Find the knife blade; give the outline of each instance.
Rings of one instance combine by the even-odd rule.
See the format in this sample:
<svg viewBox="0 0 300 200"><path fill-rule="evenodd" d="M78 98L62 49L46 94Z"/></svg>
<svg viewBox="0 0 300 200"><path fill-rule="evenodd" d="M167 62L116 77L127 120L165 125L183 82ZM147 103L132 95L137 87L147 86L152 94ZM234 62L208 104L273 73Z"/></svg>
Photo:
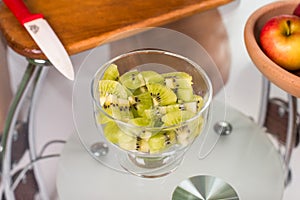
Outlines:
<svg viewBox="0 0 300 200"><path fill-rule="evenodd" d="M15 16L18 20L25 28L47 58L57 70L70 80L74 80L74 71L72 63L68 54L65 49L63 45L55 33L42 14L34 14L30 12L22 0L2 0Z"/></svg>

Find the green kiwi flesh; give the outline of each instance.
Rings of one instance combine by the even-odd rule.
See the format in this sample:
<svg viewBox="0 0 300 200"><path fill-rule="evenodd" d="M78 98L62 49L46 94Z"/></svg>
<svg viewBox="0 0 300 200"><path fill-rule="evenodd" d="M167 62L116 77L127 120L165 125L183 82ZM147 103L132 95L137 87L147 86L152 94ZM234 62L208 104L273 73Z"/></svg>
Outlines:
<svg viewBox="0 0 300 200"><path fill-rule="evenodd" d="M203 118L199 117L193 118L196 114L204 106L204 101L202 97L194 93L192 85L192 76L184 72L175 72L160 74L153 71L130 71L120 75L116 64L111 64L104 73L103 78L98 84L100 104L104 112L98 112L96 122L104 126L103 131L107 140L117 145L121 148L130 151L136 151L144 153L156 154L164 151L175 144L186 145L192 137L196 137L200 132L203 122ZM172 127L164 131L152 133L147 128L154 128ZM133 127L124 125L120 126L116 123L114 119L133 125Z"/></svg>
<svg viewBox="0 0 300 200"><path fill-rule="evenodd" d="M190 81L191 83L192 81L192 76L184 72L171 72L169 73L165 73L161 75L166 79L168 78L179 79L185 79Z"/></svg>
<svg viewBox="0 0 300 200"><path fill-rule="evenodd" d="M193 89L192 87L190 88L177 88L173 90L177 97L179 103L180 102L187 102L192 101L194 93L193 95Z"/></svg>
<svg viewBox="0 0 300 200"><path fill-rule="evenodd" d="M158 83L162 84L164 81L164 77L160 74L154 71L142 71L141 73L143 77L146 84L151 83Z"/></svg>
<svg viewBox="0 0 300 200"><path fill-rule="evenodd" d="M135 90L140 87L145 85L145 83L144 79L142 75L139 71L135 70L133 71L129 71L124 74L120 76L120 82L129 89L131 90Z"/></svg>
<svg viewBox="0 0 300 200"><path fill-rule="evenodd" d="M166 132L162 132L155 135L150 138L148 142L149 146L150 153L158 153L166 149L172 145L176 143L176 136L174 132L173 131L170 131Z"/></svg>
<svg viewBox="0 0 300 200"><path fill-rule="evenodd" d="M144 110L149 109L154 106L153 105L153 104L150 93L149 92L145 92L135 96L129 96L128 98L132 108L133 114L134 112L135 117L139 117L144 116Z"/></svg>
<svg viewBox="0 0 300 200"><path fill-rule="evenodd" d="M128 95L127 94L126 90L119 82L111 80L100 80L98 84L99 98L101 107L104 104L106 97L112 94L117 96L117 98L121 98L126 99Z"/></svg>
<svg viewBox="0 0 300 200"><path fill-rule="evenodd" d="M177 100L177 97L175 93L169 88L163 85L156 83L149 83L147 86L149 92L152 98L154 106L160 105L165 106L163 105L168 105L175 104Z"/></svg>
<svg viewBox="0 0 300 200"><path fill-rule="evenodd" d="M107 68L103 75L102 80L111 80L118 81L119 79L120 74L119 73L117 65L113 64L110 64Z"/></svg>

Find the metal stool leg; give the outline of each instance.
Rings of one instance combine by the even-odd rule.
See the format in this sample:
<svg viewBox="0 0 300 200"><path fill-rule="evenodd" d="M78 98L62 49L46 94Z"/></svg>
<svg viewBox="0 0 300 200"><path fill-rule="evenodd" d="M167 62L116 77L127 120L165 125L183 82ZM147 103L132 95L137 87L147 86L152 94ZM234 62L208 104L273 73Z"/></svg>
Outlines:
<svg viewBox="0 0 300 200"><path fill-rule="evenodd" d="M50 199L48 194L38 166L36 160L37 160L39 156L36 149L35 136L34 124L35 118L34 120L35 113L35 109L36 103L40 89L41 89L42 83L49 69L44 67L43 69L37 77L34 85L28 116L28 126L29 126L28 130L28 134L29 152L30 160L34 162L32 164L35 177L39 189L39 193L40 199L46 200ZM29 62L31 62L35 64L36 65L40 64L41 60L29 60Z"/></svg>
<svg viewBox="0 0 300 200"><path fill-rule="evenodd" d="M287 137L286 146L286 151L284 159L287 165L290 163L290 159L291 157L292 151L295 145L295 139L297 131L297 126L296 122L297 118L297 101L296 97L289 95L288 96L289 114Z"/></svg>
<svg viewBox="0 0 300 200"><path fill-rule="evenodd" d="M290 161L292 153L292 151L295 146L297 131L298 126L297 125L297 101L296 97L293 96L288 94L288 109L287 107L288 116L287 120L288 120L285 138L285 151L283 155L282 153L284 163L286 170L286 185L288 184L291 178L291 175L289 169ZM259 116L258 123L261 127L265 126L266 121L268 116L267 115L268 107L270 100L270 89L271 85L270 81L263 77L263 87L261 99L260 111Z"/></svg>
<svg viewBox="0 0 300 200"><path fill-rule="evenodd" d="M263 127L266 120L266 117L268 104L270 93L270 83L267 78L266 79L263 75L262 80L262 85L263 85L261 97L260 107L260 111L258 121L258 125L262 127Z"/></svg>
<svg viewBox="0 0 300 200"><path fill-rule="evenodd" d="M9 110L4 129L1 144L1 149L2 171L2 175L1 192L4 192L6 199L15 199L13 191L11 189L12 182L11 171L12 165L11 167L12 144L14 128L21 109L24 105L26 97L29 93L32 86L36 81L40 74L41 66L45 64L45 60L43 64L43 62L36 63L30 62L29 63L16 93Z"/></svg>

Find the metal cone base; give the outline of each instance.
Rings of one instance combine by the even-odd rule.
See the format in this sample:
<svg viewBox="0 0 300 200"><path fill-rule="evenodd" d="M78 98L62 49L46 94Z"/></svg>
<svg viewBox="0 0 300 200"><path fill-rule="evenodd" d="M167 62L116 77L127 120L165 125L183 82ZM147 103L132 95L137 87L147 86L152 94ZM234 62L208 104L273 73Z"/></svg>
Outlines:
<svg viewBox="0 0 300 200"><path fill-rule="evenodd" d="M232 187L232 186L227 183L224 181L218 178L210 176L201 175L199 176L195 176L190 178L183 181L178 185L173 193L172 200L180 200L184 199L193 200L239 200L239 198L236 192Z"/></svg>

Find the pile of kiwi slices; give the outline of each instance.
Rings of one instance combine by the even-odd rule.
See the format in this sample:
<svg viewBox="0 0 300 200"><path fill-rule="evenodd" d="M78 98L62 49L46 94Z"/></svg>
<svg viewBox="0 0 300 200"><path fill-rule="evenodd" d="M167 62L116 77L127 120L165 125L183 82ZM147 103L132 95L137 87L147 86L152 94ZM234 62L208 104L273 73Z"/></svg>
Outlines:
<svg viewBox="0 0 300 200"><path fill-rule="evenodd" d="M141 71L133 70L120 75L117 65L111 63L107 68L98 84L99 98L99 102L103 112L98 112L97 121L103 127L103 131L107 140L126 150L153 154L161 152L176 144L182 146L188 144L195 137L199 134L202 126L203 120L200 116L196 119L190 120L202 107L204 103L202 96L194 94L192 83L192 76L184 72L173 72L161 74L154 71ZM132 126L124 126L114 120L125 122L121 124L132 124Z"/></svg>

